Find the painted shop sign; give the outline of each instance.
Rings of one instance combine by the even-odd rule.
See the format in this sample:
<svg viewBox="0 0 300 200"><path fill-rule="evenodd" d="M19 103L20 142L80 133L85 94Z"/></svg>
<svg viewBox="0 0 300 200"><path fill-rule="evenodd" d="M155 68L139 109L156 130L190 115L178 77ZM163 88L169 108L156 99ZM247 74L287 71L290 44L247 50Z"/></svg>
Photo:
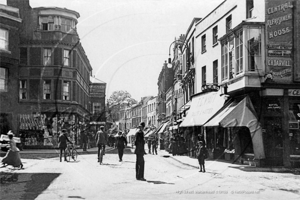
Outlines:
<svg viewBox="0 0 300 200"><path fill-rule="evenodd" d="M290 50L268 50L268 56L271 57L291 57L292 51Z"/></svg>
<svg viewBox="0 0 300 200"><path fill-rule="evenodd" d="M271 66L292 66L291 64L291 60L274 59L269 59L268 61L268 65Z"/></svg>
<svg viewBox="0 0 300 200"><path fill-rule="evenodd" d="M289 89L288 91L288 95L291 96L300 96L300 89Z"/></svg>
<svg viewBox="0 0 300 200"><path fill-rule="evenodd" d="M266 0L266 30L267 34L266 38L267 44L267 67L266 72L272 74L274 83L291 83L292 79L293 59L292 61L293 37L293 0L286 1L280 0Z"/></svg>

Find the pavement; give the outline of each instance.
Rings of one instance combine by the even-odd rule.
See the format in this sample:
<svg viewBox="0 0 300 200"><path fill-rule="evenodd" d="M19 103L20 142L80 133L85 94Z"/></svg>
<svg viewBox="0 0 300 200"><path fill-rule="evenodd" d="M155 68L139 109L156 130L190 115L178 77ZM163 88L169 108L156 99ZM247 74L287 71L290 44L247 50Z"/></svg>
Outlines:
<svg viewBox="0 0 300 200"><path fill-rule="evenodd" d="M273 167L262 167L252 166L244 164L233 164L227 161L221 160L206 160L205 163L206 168L217 173L225 170L229 168L238 169L243 171L256 172L270 172L287 173L291 173L295 174L300 175L300 168ZM21 158L48 158L55 157L59 156L59 149L25 149L21 151L20 150ZM199 169L198 159L187 156L183 156L177 155L174 156L165 150L158 150L158 155L164 157L170 158L182 164ZM97 154L97 147L92 148L86 150L88 151L84 151L81 149L77 149L79 155L93 154ZM113 153L117 153L116 149L112 147L106 147L106 154ZM126 148L133 153L134 149L130 146ZM5 152L1 152L1 157L5 156ZM148 152L147 148L144 149Z"/></svg>

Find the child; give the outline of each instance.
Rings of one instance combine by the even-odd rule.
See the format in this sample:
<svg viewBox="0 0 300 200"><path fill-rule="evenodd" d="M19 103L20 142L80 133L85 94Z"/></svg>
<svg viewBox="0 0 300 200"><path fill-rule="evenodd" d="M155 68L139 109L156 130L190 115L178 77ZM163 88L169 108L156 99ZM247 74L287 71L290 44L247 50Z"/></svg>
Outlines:
<svg viewBox="0 0 300 200"><path fill-rule="evenodd" d="M202 141L199 141L198 144L199 144L199 148L197 150L197 156L199 164L200 171L198 172L202 172L202 169L204 174L205 172L205 160L207 157L207 151Z"/></svg>

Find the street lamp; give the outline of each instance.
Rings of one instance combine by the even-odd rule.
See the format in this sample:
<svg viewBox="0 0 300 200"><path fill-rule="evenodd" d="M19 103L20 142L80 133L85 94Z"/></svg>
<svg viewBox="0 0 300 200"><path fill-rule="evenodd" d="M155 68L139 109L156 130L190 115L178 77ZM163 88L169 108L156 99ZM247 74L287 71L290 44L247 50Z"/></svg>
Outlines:
<svg viewBox="0 0 300 200"><path fill-rule="evenodd" d="M169 52L168 65L169 65L168 68L171 68L172 67L171 63L172 65L171 52L171 47L173 44L178 42L178 43L182 44L184 42L181 40L176 40L176 39L170 44L169 48Z"/></svg>

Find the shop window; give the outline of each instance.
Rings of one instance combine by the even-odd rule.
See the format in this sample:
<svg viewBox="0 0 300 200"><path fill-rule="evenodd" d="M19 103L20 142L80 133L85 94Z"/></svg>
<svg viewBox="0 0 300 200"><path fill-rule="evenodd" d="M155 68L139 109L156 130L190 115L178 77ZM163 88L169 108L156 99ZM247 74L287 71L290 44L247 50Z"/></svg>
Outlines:
<svg viewBox="0 0 300 200"><path fill-rule="evenodd" d="M19 87L19 98L22 100L27 99L27 80L20 80L19 83L20 84Z"/></svg>
<svg viewBox="0 0 300 200"><path fill-rule="evenodd" d="M51 99L51 81L49 80L45 80L43 84L43 99Z"/></svg>
<svg viewBox="0 0 300 200"><path fill-rule="evenodd" d="M226 20L226 33L230 33L229 32L232 28L232 16L231 15L227 17Z"/></svg>
<svg viewBox="0 0 300 200"><path fill-rule="evenodd" d="M202 53L205 53L206 51L206 35L203 35L201 38L202 45L201 43L202 47Z"/></svg>
<svg viewBox="0 0 300 200"><path fill-rule="evenodd" d="M68 50L64 50L64 66L69 66L70 60L70 51Z"/></svg>
<svg viewBox="0 0 300 200"><path fill-rule="evenodd" d="M216 84L217 86L218 82L218 60L215 60L213 63L213 84Z"/></svg>
<svg viewBox="0 0 300 200"><path fill-rule="evenodd" d="M218 26L215 26L212 31L213 43L213 45L216 45L218 41Z"/></svg>
<svg viewBox="0 0 300 200"><path fill-rule="evenodd" d="M4 68L1 67L0 70L0 92L7 92L8 86L8 69Z"/></svg>
<svg viewBox="0 0 300 200"><path fill-rule="evenodd" d="M8 50L9 40L9 34L8 30L2 29L0 27L0 49L8 51L9 49Z"/></svg>
<svg viewBox="0 0 300 200"><path fill-rule="evenodd" d="M48 66L51 65L52 61L51 63L52 52L52 49L50 48L46 48L42 50L44 51L43 55L43 60L44 66Z"/></svg>
<svg viewBox="0 0 300 200"><path fill-rule="evenodd" d="M63 84L63 100L70 100L70 82L68 81L64 81Z"/></svg>

